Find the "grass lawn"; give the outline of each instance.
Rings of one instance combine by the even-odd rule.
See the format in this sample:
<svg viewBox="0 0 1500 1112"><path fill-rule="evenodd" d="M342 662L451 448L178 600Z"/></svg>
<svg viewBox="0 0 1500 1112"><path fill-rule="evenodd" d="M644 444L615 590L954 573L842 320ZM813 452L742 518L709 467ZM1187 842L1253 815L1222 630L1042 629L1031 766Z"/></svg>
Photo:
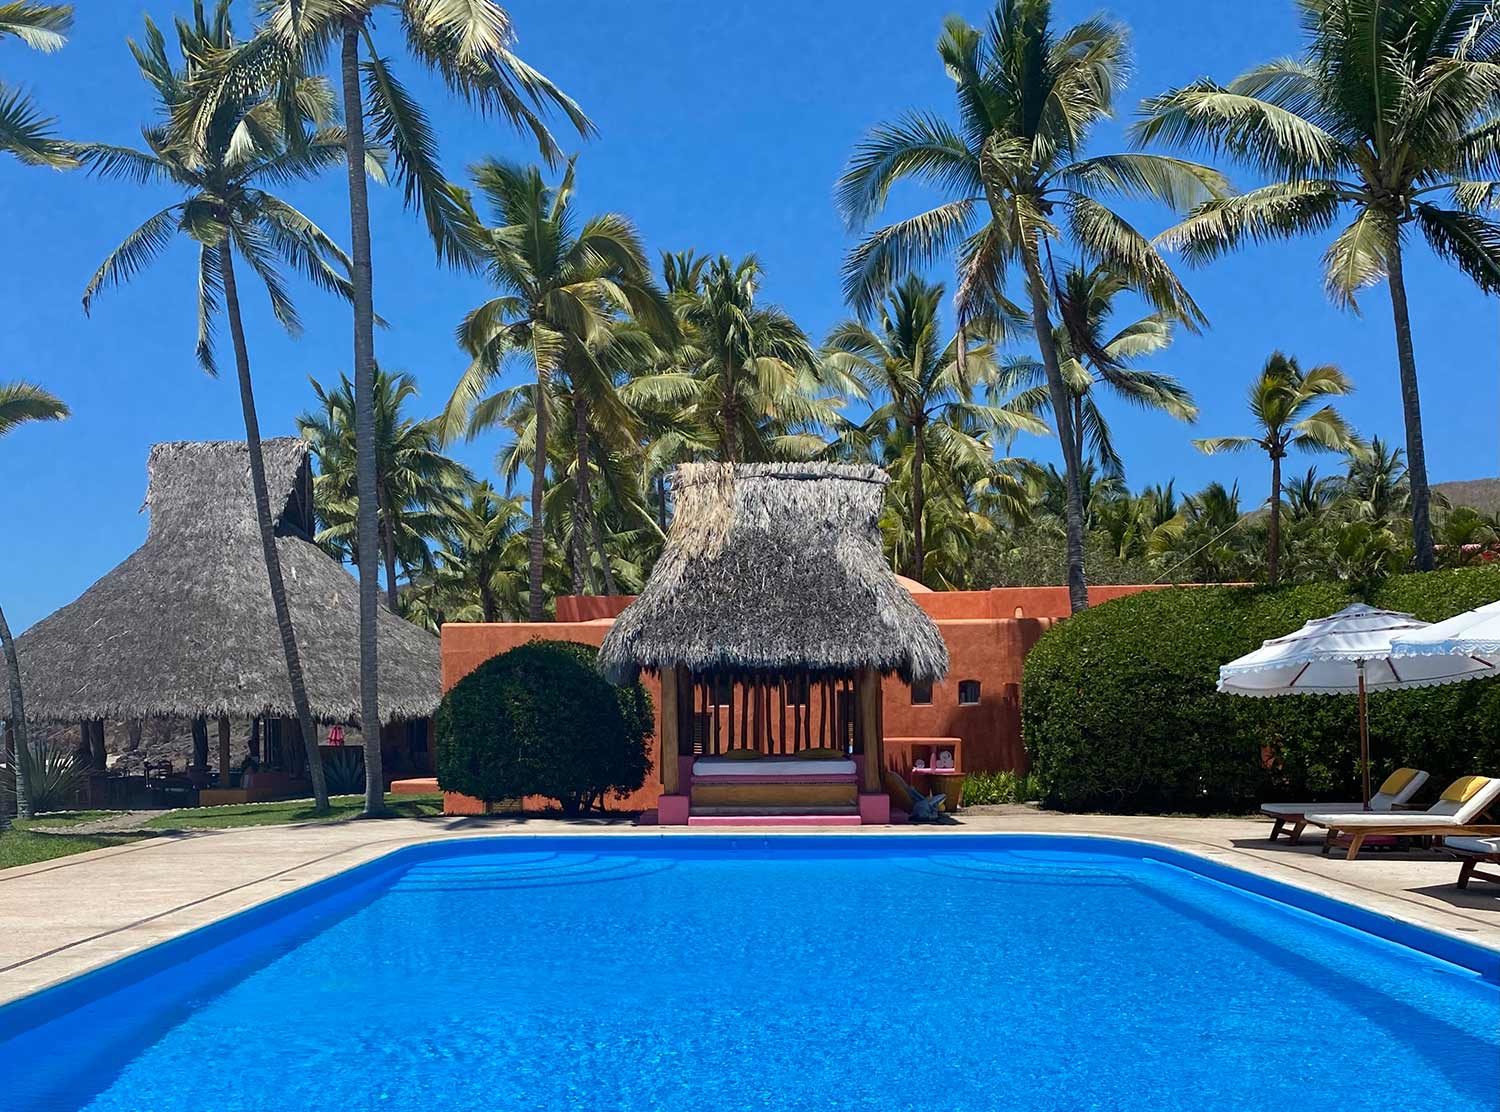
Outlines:
<svg viewBox="0 0 1500 1112"><path fill-rule="evenodd" d="M362 813L364 801L362 794L331 797L331 812L321 816L314 814L311 801L306 799L277 802L174 810L150 819L142 829L151 830L218 829L311 822L338 822L356 818ZM386 804L398 817L421 817L442 814L442 798L441 794L420 795L386 795Z"/></svg>
<svg viewBox="0 0 1500 1112"><path fill-rule="evenodd" d="M17 824L16 828L0 834L0 869L50 860L88 851L126 844L140 840L141 835L129 834L74 835L38 833L28 828L30 824Z"/></svg>

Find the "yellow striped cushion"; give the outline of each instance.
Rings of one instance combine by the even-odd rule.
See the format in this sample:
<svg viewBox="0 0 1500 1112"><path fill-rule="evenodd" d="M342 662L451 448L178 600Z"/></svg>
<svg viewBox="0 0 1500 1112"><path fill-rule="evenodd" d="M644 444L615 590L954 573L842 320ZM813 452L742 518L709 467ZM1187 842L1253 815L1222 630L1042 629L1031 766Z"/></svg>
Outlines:
<svg viewBox="0 0 1500 1112"><path fill-rule="evenodd" d="M1403 767L1396 770L1382 783L1379 789L1380 794L1395 796L1400 794L1417 774L1417 770Z"/></svg>
<svg viewBox="0 0 1500 1112"><path fill-rule="evenodd" d="M829 760L844 759L847 755L843 750L834 748L810 748L798 751L794 754L797 759L806 760Z"/></svg>
<svg viewBox="0 0 1500 1112"><path fill-rule="evenodd" d="M1443 792L1441 797L1443 801L1462 804L1467 802L1471 799L1489 782L1489 778L1478 775L1463 777L1455 781Z"/></svg>
<svg viewBox="0 0 1500 1112"><path fill-rule="evenodd" d="M755 760L760 759L762 755L759 750L747 747L728 748L717 756L721 759L728 760Z"/></svg>

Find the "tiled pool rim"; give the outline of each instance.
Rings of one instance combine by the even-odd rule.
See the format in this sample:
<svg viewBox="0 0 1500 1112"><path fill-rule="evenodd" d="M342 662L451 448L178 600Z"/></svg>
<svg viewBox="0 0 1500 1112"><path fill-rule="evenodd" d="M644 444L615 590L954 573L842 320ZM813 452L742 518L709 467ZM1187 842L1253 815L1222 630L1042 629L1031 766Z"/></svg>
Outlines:
<svg viewBox="0 0 1500 1112"><path fill-rule="evenodd" d="M376 883L387 874L427 860L500 852L535 852L541 850L592 851L640 856L693 854L694 850L816 857L877 856L899 846L900 852L929 855L992 850L1080 851L1171 865L1391 944L1467 970L1481 979L1500 986L1500 950L1346 902L1299 886L1216 861L1199 853L1147 840L1110 835L1055 833L970 833L940 838L922 834L749 834L728 832L620 837L616 834L520 834L467 836L401 846L335 874L0 1005L0 1040L4 1040L214 947L234 941L240 934L315 904L343 890Z"/></svg>

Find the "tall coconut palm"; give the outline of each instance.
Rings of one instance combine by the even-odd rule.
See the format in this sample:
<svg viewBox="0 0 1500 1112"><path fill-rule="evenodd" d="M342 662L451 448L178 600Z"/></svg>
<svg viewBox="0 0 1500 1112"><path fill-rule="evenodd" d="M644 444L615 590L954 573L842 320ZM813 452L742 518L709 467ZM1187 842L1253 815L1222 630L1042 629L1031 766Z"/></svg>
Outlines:
<svg viewBox="0 0 1500 1112"><path fill-rule="evenodd" d="M1163 237L1193 263L1205 262L1246 243L1325 233L1344 224L1324 254L1325 287L1336 304L1353 309L1359 290L1386 280L1393 314L1412 495L1411 515L1417 568L1430 569L1435 561L1417 371L1404 270L1409 231L1415 227L1439 256L1455 263L1486 292L1500 291L1500 224L1482 212L1500 197L1500 9L1485 0L1300 0L1305 44L1301 58L1270 61L1223 85L1204 79L1145 101L1134 135L1141 142L1160 139L1231 156L1270 181L1238 197L1208 201Z"/></svg>
<svg viewBox="0 0 1500 1112"><path fill-rule="evenodd" d="M416 61L485 114L493 113L533 135L549 163L558 157L558 149L542 117L548 108L560 109L585 136L593 127L575 103L513 52L515 32L506 10L491 0L268 0L269 17L259 36L244 49L215 60L212 76L201 85L197 104L176 116L176 129L199 133L218 102L239 86L268 74L280 78L319 66L338 46L338 69L347 129L346 157L356 169L364 163L366 140L365 123L381 145L389 146L407 204L421 211L438 256L445 263L465 265L470 259L465 208L440 168L437 138L425 111L395 74L391 61L380 52L373 33L376 16L389 12L401 29L403 43ZM379 606L378 533L375 462L373 271L367 183L358 170L348 176L353 288L353 342L358 456L361 713L366 720L376 721L379 709L376 624ZM377 750L366 762L366 815L384 815L383 774Z"/></svg>
<svg viewBox="0 0 1500 1112"><path fill-rule="evenodd" d="M385 568L388 608L400 614L398 564L409 569L431 565L428 542L440 536L445 514L474 480L466 468L442 453L437 419L417 420L403 410L419 393L415 378L404 372L386 372L377 368L375 380L377 487L380 554ZM322 525L317 539L357 564L357 462L354 387L346 375L331 389L311 379L319 408L296 419L300 434L310 444L319 462L316 491Z"/></svg>
<svg viewBox="0 0 1500 1112"><path fill-rule="evenodd" d="M1248 406L1258 429L1254 435L1197 439L1193 444L1208 455L1259 448L1268 454L1271 464L1270 516L1267 566L1269 582L1274 586L1279 582L1282 503L1282 462L1292 450L1323 452L1348 452L1356 446L1356 435L1332 404L1318 404L1331 397L1346 396L1354 391L1351 381L1336 367L1327 364L1303 371L1295 358L1276 351L1268 360L1249 390Z"/></svg>
<svg viewBox="0 0 1500 1112"><path fill-rule="evenodd" d="M639 235L627 217L609 212L580 222L574 208L575 163L571 161L557 187L548 186L539 169L491 159L472 168L473 183L489 205L494 225L486 228L473 216L469 236L480 252L489 278L503 292L470 312L458 328L459 343L473 360L454 389L442 419L445 438L469 435L503 424L518 400L511 390L486 395L508 356L520 357L531 366L530 404L535 427L532 435L529 618L538 622L544 615L545 510L548 441L558 380L591 395L592 420L629 428L635 421L612 388L613 372L600 358L614 324L627 313L653 331L668 334L676 329L665 296L655 283Z"/></svg>
<svg viewBox="0 0 1500 1112"><path fill-rule="evenodd" d="M1126 31L1100 16L1062 30L1052 27L1051 0L1000 0L983 31L954 16L945 22L937 51L956 88L960 126L918 112L877 128L859 145L839 184L839 202L849 224L859 227L883 208L892 185L908 178L929 184L950 198L935 209L875 231L854 250L845 263L845 292L858 313L870 312L884 289L907 268L958 254L959 279L955 298L960 328L977 318L1001 315L1005 273L1017 265L1024 277L1035 336L1041 353L1068 479L1067 546L1069 596L1074 611L1087 607L1083 518L1069 394L1054 333L1054 308L1046 276L1053 241L1067 239L1090 264L1107 266L1154 307L1194 329L1204 317L1152 244L1100 198L1147 196L1182 210L1227 190L1221 175L1206 167L1182 160L1141 153L1082 157L1091 130L1110 115L1128 69Z"/></svg>
<svg viewBox="0 0 1500 1112"><path fill-rule="evenodd" d="M930 453L948 463L971 462L984 472L992 462L991 446L974 434L995 431L1008 438L1021 431L1045 432L1041 422L1025 411L975 400L976 387L994 381L996 369L989 344L976 344L959 334L943 342L939 315L945 288L912 274L894 290L880 310L878 330L854 319L836 325L825 344L825 361L862 384L869 394L883 398L860 427L857 437L873 441L909 440L911 453L907 525L912 539L911 574L924 582L926 473ZM959 356L960 344L968 347L963 358Z"/></svg>
<svg viewBox="0 0 1500 1112"><path fill-rule="evenodd" d="M526 537L526 515L522 499L501 497L488 482L473 484L460 502L448 512L448 534L436 553L439 582L444 582L472 600L475 621L496 622L521 619L525 579L518 574L525 561Z"/></svg>
<svg viewBox="0 0 1500 1112"><path fill-rule="evenodd" d="M310 218L268 189L314 178L344 158L345 130L332 124L332 93L321 79L303 78L296 83L298 122L314 128L304 142L288 133L270 88L241 86L234 95L222 98L197 143L190 144L161 123L142 128L145 149L97 143L76 146L78 157L91 172L137 185L167 185L183 198L147 218L106 258L88 283L82 299L86 313L99 293L127 281L162 254L178 233L197 245L198 360L205 371L215 375L215 326L221 314L229 321L262 550L294 704L305 747L318 810L327 809L327 795L295 632L277 551L235 263L237 253L266 290L276 319L292 334L300 332L300 318L287 290L284 267L297 271L316 286L347 299L351 294L348 256ZM176 22L184 62L173 64L160 29L147 18L144 44L129 43L139 69L167 116L184 105L203 58L235 47L228 0L219 0L211 19L199 5L192 22Z"/></svg>
<svg viewBox="0 0 1500 1112"><path fill-rule="evenodd" d="M9 711L16 766L16 801L19 818L32 817L32 805L27 783L27 770L29 766L27 728L23 693L18 661L11 633L2 608L0 611L0 648L3 652L9 695ZM0 438L25 423L62 420L69 415L69 409L64 403L38 385L24 382L0 383Z"/></svg>
<svg viewBox="0 0 1500 1112"><path fill-rule="evenodd" d="M1199 411L1190 391L1174 376L1131 365L1134 360L1165 350L1173 340L1174 322L1168 314L1153 311L1117 329L1112 322L1118 300L1129 290L1127 281L1105 268L1070 266L1060 275L1052 274L1052 295L1060 318L1053 331L1072 408L1073 454L1079 461L1091 456L1103 470L1123 477L1125 464L1115 447L1110 423L1100 404L1100 394L1109 393L1131 405L1192 424ZM1022 399L1043 410L1051 405L1044 363L1027 355L1005 360L1001 381L1007 389L1028 385L1035 393Z"/></svg>
<svg viewBox="0 0 1500 1112"><path fill-rule="evenodd" d="M27 164L67 170L77 164L68 145L52 135L53 120L43 116L33 100L24 92L0 82L0 152L8 153ZM0 39L15 37L31 48L50 53L63 48L73 20L73 5L36 4L26 0L0 3Z"/></svg>
<svg viewBox="0 0 1500 1112"><path fill-rule="evenodd" d="M688 342L694 350L694 374L700 384L691 406L703 425L712 429L718 441L718 456L723 462L804 456L821 450L825 443L814 432L836 423L836 400L828 398L817 358L804 332L781 308L756 302L764 274L757 258L751 254L736 262L721 255L700 270L696 282L680 287L673 296Z"/></svg>

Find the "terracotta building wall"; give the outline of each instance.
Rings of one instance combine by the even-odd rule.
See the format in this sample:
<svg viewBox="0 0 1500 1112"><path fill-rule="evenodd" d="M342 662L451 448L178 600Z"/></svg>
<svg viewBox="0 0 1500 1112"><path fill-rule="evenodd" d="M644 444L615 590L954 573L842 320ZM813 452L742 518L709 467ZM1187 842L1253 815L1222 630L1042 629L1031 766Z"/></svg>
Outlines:
<svg viewBox="0 0 1500 1112"><path fill-rule="evenodd" d="M1028 762L1020 731L1020 686L1025 655L1051 625L1069 613L1066 589L1061 587L999 588L985 591L915 593L913 597L937 622L951 654L948 678L932 688L930 704L914 704L912 691L898 680L888 678L883 688L884 732L887 738L959 737L961 766L966 770L1027 770ZM634 599L629 596L557 598L558 621L550 623L448 624L441 631L442 673L445 692L485 660L538 637L600 645L617 614ZM654 770L644 789L613 805L629 811L655 807L659 789L659 772ZM1091 587L1090 600L1095 604L1153 588L1143 586ZM903 771L912 767L909 746L897 743L886 746L889 765ZM964 681L978 682L978 702L960 705L960 688ZM659 709L659 684L647 675L642 679Z"/></svg>

